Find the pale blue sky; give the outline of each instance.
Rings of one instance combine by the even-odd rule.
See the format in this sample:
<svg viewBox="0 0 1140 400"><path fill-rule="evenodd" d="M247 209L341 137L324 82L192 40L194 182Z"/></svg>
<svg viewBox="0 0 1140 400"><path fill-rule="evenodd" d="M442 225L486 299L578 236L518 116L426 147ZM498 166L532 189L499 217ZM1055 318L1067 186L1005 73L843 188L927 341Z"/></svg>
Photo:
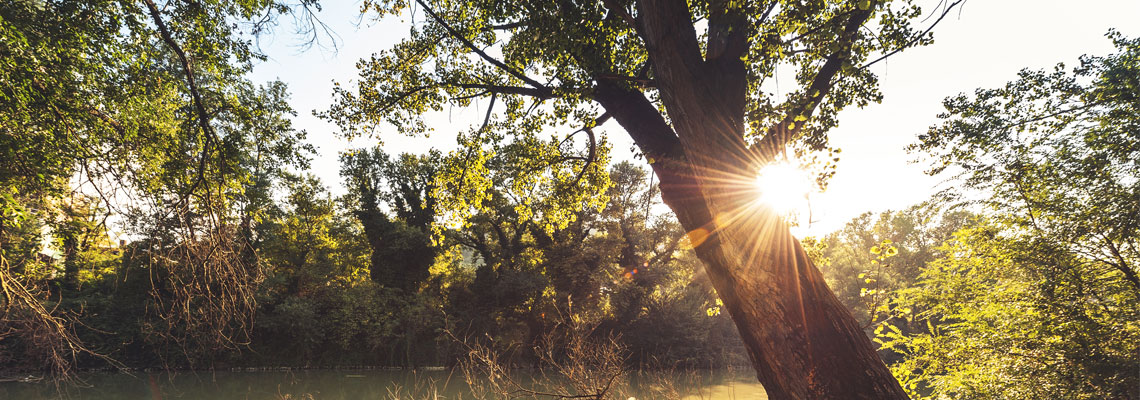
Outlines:
<svg viewBox="0 0 1140 400"><path fill-rule="evenodd" d="M925 165L909 163L917 157L906 153L903 149L936 120L944 97L980 87L994 87L1011 80L1020 68L1047 68L1060 61L1073 66L1080 54L1107 54L1113 47L1103 35L1112 27L1131 37L1140 35L1140 0L968 0L960 11L947 17L935 30L935 44L906 51L873 68L880 75L884 101L862 109L849 109L840 114L840 126L831 133L831 143L843 150L838 172L826 193L812 195L813 224L795 230L798 235L821 234L832 231L863 212L902 208L926 199L938 189L941 178L924 176ZM407 27L398 18L383 21L359 20L357 1L326 2L320 16L340 36L336 53L317 49L299 50L286 22L275 37L262 38L262 46L271 59L254 67L254 81L277 79L287 82L292 93L291 103L299 113L295 125L309 132L309 141L319 149L310 169L337 193L343 192L338 174L337 154L345 149L373 145L375 140L365 139L350 143L336 136L336 127L311 115L312 110L325 110L331 102L333 80L347 84L356 77L356 61L391 46L407 33ZM430 139L382 136L388 153L422 152L433 146L445 149L454 147L454 133L482 116L478 109L455 109L432 116L437 132ZM607 125L616 160L629 159L630 142L622 130L611 123ZM931 7L938 1L918 0L919 5Z"/></svg>

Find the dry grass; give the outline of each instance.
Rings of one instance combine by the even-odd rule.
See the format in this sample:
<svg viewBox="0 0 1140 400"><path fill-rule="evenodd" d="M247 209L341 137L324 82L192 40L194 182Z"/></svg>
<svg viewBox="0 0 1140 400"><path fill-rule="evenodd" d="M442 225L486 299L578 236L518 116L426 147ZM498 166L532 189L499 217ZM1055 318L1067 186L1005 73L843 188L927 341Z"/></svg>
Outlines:
<svg viewBox="0 0 1140 400"><path fill-rule="evenodd" d="M595 335L596 325L582 323L571 316L542 337L534 351L542 366L537 377L521 378L516 370L500 361L499 354L486 344L472 344L456 338L468 351L467 357L461 364L461 370L475 399L499 398L556 399L631 399L625 364L628 352L617 337L609 336L602 338Z"/></svg>
<svg viewBox="0 0 1140 400"><path fill-rule="evenodd" d="M78 357L83 354L102 359L117 366L113 360L86 347L77 337L74 328L78 323L73 314L63 312L54 307L49 309L44 305L49 303L49 293L39 284L13 272L6 258L0 253L0 312L0 342L10 339L17 339L23 346L22 357L26 360L39 360L41 367L52 377L60 381L77 382L74 373L74 368ZM0 355L7 359L12 354L3 354L8 350L0 346Z"/></svg>

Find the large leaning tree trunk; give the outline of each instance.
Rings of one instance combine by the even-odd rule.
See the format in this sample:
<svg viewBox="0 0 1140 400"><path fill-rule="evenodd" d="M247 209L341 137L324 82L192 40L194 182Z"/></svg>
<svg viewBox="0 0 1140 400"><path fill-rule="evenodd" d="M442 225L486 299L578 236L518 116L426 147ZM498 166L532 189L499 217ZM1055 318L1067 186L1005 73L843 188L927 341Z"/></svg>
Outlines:
<svg viewBox="0 0 1140 400"><path fill-rule="evenodd" d="M907 398L850 312L839 302L782 219L746 198L747 190L722 187L718 182L720 173L699 173L700 164L687 162L689 151L678 145L672 158L656 152L653 168L659 178L662 197L686 230L716 289L738 329L760 380L772 399L892 399ZM627 127L630 131L644 129L643 121L633 118Z"/></svg>
<svg viewBox="0 0 1140 400"><path fill-rule="evenodd" d="M867 67L907 47L929 43L929 30L913 30L908 21L922 15L908 0L784 0L752 1L702 0L503 0L491 1L379 0L368 3L382 15L402 12L412 5L423 19L402 43L360 64L362 79L356 92L335 88L340 100L323 116L335 120L350 136L366 134L386 122L404 133L426 132L422 113L450 105L471 106L474 98L489 98L482 124L460 138L466 152L457 155L453 174L461 185L484 146L501 145L505 136L526 137L527 146L540 146L535 137L560 123L580 122L589 139L589 152L552 158L579 163L577 179L550 173L571 187L599 172L593 126L613 119L627 132L659 178L662 197L683 225L747 347L758 377L773 399L898 399L907 397L849 311L840 304L780 217L757 202L753 182L759 169L783 156L790 145L820 150L840 108L877 100L876 80ZM776 76L777 66L794 71L793 90L774 96L762 81ZM541 122L530 112L545 105L554 110ZM939 21L963 0L941 3ZM528 154L560 153L564 142ZM468 207L467 198L442 202ZM501 115L495 99L504 99Z"/></svg>
<svg viewBox="0 0 1140 400"><path fill-rule="evenodd" d="M827 59L807 93L815 93L752 147L745 143L744 120L747 81L742 56L747 46L742 33L731 34L731 16L711 17L707 59L701 56L694 31L675 27L688 25L689 14L683 2L645 0L641 4L645 39L653 64L656 79L672 128L641 94L601 81L595 97L630 134L650 161L659 178L662 197L686 230L718 293L739 330L757 374L771 398L814 399L888 399L907 398L850 312L839 302L781 217L756 201L756 193L747 182L786 145L794 130L795 116L811 114L812 104L827 94L831 80L845 60L842 51ZM869 9L852 14L843 33L854 34L870 14ZM726 25L717 38L716 24ZM777 192L783 188L763 188Z"/></svg>
<svg viewBox="0 0 1140 400"><path fill-rule="evenodd" d="M659 178L662 197L686 230L719 295L737 326L759 379L772 399L886 399L907 398L850 312L839 302L782 219L772 211L755 202L755 193L737 184L727 183L749 174L738 166L726 165L725 160L706 156L700 149L709 144L698 139L688 147L682 143L639 143L648 156L654 159L653 169ZM617 99L630 93L613 93L598 98L624 127L632 133L668 127L650 104L619 104ZM716 128L706 127L694 133L702 135L718 135ZM673 119L679 128L684 122Z"/></svg>

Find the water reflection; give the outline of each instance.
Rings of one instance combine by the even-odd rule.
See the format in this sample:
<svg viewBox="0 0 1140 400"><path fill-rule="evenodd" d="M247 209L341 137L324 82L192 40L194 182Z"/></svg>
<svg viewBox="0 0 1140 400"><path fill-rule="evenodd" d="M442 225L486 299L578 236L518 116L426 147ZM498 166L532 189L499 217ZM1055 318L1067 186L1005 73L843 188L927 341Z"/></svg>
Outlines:
<svg viewBox="0 0 1140 400"><path fill-rule="evenodd" d="M30 400L63 398L100 400L105 399L302 399L331 400L405 398L424 398L429 394L435 394L444 399L472 398L461 372L448 370L418 371L386 370L303 370L299 371L232 372L186 372L174 374L156 373L137 373L133 376L113 373L93 373L81 375L86 386L58 389L50 383L0 383L0 399L26 399ZM685 399L725 399L760 400L768 398L753 376L745 371L708 370L676 372L645 372L632 375L628 381L628 392L638 399L662 398L665 393ZM534 372L521 371L519 377L530 381L541 380Z"/></svg>

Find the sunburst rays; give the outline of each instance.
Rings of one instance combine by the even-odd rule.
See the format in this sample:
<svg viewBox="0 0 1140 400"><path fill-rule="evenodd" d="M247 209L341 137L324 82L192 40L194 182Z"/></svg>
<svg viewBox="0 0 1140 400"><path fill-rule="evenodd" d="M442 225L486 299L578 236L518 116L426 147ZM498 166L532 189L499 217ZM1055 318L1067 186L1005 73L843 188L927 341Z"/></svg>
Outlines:
<svg viewBox="0 0 1140 400"><path fill-rule="evenodd" d="M718 235L717 240L727 239L732 243L722 249L745 274L734 279L776 280L777 290L793 292L792 303L785 304L786 310L794 313L806 328L808 321L804 290L813 291L817 284L810 274L803 270L808 264L798 259L797 242L789 231L789 222L808 206L808 197L816 187L812 176L792 161L782 160L765 163L754 160L739 164L723 158L715 160L706 159L705 168L699 173L700 189L706 199L713 217L706 226L689 231L690 242L698 247L707 239ZM740 169L739 165L752 165L752 170ZM709 168L713 165L727 168Z"/></svg>

